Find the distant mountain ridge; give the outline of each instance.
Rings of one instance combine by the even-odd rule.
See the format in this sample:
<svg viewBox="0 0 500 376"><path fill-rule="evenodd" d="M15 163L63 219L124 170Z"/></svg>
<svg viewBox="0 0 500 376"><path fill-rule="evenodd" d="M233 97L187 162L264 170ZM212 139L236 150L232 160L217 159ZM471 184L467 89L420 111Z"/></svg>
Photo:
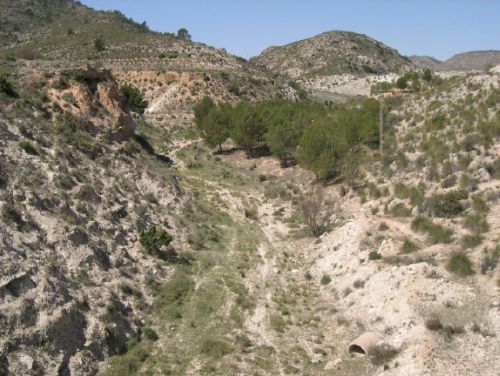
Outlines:
<svg viewBox="0 0 500 376"><path fill-rule="evenodd" d="M393 49L376 40L365 35L343 31L329 31L313 37L281 46L275 46L267 48L258 56L250 60L262 65L275 72L286 74L292 78L305 77L319 77L346 73L359 74L371 74L402 73L412 68L412 62Z"/></svg>
<svg viewBox="0 0 500 376"><path fill-rule="evenodd" d="M442 63L443 62L430 56L420 56L414 55L409 57L409 58L417 67L425 69L426 68L434 70L438 69L439 67Z"/></svg>
<svg viewBox="0 0 500 376"><path fill-rule="evenodd" d="M427 68L439 71L483 71L486 69L500 64L500 51L496 50L487 50L483 51L470 51L454 55L449 59L442 62L434 58L426 56L411 56L410 59L414 64L420 68Z"/></svg>
<svg viewBox="0 0 500 376"><path fill-rule="evenodd" d="M460 71L467 70L484 70L490 67L500 64L500 51L489 50L487 51L472 51L458 54L447 60L443 64L443 70L455 70Z"/></svg>

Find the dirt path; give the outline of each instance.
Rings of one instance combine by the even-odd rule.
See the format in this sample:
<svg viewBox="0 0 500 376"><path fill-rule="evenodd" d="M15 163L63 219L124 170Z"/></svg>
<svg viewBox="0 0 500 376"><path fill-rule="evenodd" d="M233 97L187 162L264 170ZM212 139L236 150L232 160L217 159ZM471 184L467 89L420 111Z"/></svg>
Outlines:
<svg viewBox="0 0 500 376"><path fill-rule="evenodd" d="M231 238L227 239L227 261L231 263L241 257L237 249L239 238L244 237L247 230L255 235L255 247L250 251L251 267L242 280L252 305L250 309L244 311L241 327L233 329L233 333L243 333L252 341L251 350L241 355L238 361L241 375L251 374L258 369L265 375L309 374L320 375L330 375L331 370L325 366L332 361L339 363L340 350L335 348L347 334L346 329L335 324L335 302L332 298L331 289L321 286L315 258L317 239L307 236L302 223L291 218L299 215L290 197L293 191L310 185L309 177L304 178L301 171L285 171L286 175L276 173L272 179L262 179L263 174L272 176L280 165L269 159L249 160L232 155L215 157L202 151L203 146L192 141L175 143L177 167L182 173L187 187L194 190L230 217L240 229L235 232L231 231ZM238 307L237 296L233 296L234 301L225 303L220 313L229 319L232 307ZM197 278L196 288L201 288L207 285L213 277L202 275ZM189 368L198 370L204 359L195 356ZM355 370L344 374L366 375L364 367L356 365ZM279 190L286 186L290 193L280 195ZM226 270L227 275L238 271ZM300 236L294 233L299 230L303 232ZM250 215L246 212L249 208L253 210Z"/></svg>

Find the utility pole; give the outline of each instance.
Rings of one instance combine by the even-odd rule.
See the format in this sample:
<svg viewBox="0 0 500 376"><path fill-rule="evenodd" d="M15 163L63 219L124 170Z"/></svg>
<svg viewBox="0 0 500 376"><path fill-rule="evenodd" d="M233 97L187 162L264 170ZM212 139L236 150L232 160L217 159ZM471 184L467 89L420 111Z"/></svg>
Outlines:
<svg viewBox="0 0 500 376"><path fill-rule="evenodd" d="M383 155L383 135L384 137L383 130L383 121L384 123L383 116L383 101L382 96L379 100L379 150L381 155Z"/></svg>

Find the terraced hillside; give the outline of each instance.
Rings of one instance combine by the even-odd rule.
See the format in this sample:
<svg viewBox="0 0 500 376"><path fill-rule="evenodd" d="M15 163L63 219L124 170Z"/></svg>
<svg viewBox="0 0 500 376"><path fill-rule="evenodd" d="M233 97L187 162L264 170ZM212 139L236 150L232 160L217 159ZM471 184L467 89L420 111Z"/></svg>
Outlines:
<svg viewBox="0 0 500 376"><path fill-rule="evenodd" d="M286 81L255 65L221 50L169 34L151 31L145 24L138 24L117 12L96 11L72 0L62 0L54 2L38 0L11 1L5 0L0 4L0 17L2 21L4 37L0 49L0 64L4 65L4 70L21 67L28 71L37 70L48 73L73 68L84 68L88 65L111 70L118 77L125 75L131 81L135 81L140 89L147 93L148 99L154 98L160 101L154 108L159 115L164 115L166 104L160 99L161 95L173 96L177 99L168 106L173 107L172 103L177 102L180 108L177 115L181 117L185 103L192 104L205 95L226 100L231 98L235 101L242 99L251 100L278 98L292 99L297 97L297 90L290 87ZM27 25L21 32L16 25Z"/></svg>
<svg viewBox="0 0 500 376"><path fill-rule="evenodd" d="M18 45L30 41L39 34L41 30L48 30L54 21L64 17L75 17L80 13L87 9L78 2L63 0L44 1L28 0L21 0L17 1L11 0L2 0L0 3L0 17L2 24L0 31L0 48Z"/></svg>

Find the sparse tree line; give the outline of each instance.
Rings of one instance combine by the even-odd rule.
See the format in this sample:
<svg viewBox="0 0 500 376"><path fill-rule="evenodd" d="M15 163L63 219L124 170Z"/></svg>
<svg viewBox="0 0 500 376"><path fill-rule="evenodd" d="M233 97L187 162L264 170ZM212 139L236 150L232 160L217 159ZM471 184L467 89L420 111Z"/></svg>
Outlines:
<svg viewBox="0 0 500 376"><path fill-rule="evenodd" d="M255 103L241 102L235 105L224 103L217 104L211 99L206 97L194 107L196 124L203 138L210 147L222 150L225 142L230 139L239 147L245 150L250 157L254 157L257 150L266 148L279 159L284 167L297 163L314 172L319 179L323 180L338 176L345 168L348 163L352 169L353 156L360 156L366 153L366 148L376 148L379 141L378 126L379 102L374 99L357 99L344 104L323 104L305 101L301 102L268 101Z"/></svg>
<svg viewBox="0 0 500 376"><path fill-rule="evenodd" d="M434 84L438 84L444 80L436 75L429 69L426 69L422 71L411 71L406 73L400 77L393 83L386 81L379 82L372 86L371 91L372 94L376 94L380 93L389 92L395 88L406 91L413 92L419 92L421 89L423 84L425 85Z"/></svg>
<svg viewBox="0 0 500 376"><path fill-rule="evenodd" d="M175 36L180 39L188 41L192 41L192 36L186 28L182 28L178 30L176 35L172 33L164 33L167 35ZM97 52L102 52L106 50L106 43L103 37L99 35L94 41L94 47ZM139 31L145 33L150 31L150 30L145 20L142 24L133 24L137 26ZM74 28L69 28L66 35L71 36L75 34ZM31 60L35 59L33 57Z"/></svg>

